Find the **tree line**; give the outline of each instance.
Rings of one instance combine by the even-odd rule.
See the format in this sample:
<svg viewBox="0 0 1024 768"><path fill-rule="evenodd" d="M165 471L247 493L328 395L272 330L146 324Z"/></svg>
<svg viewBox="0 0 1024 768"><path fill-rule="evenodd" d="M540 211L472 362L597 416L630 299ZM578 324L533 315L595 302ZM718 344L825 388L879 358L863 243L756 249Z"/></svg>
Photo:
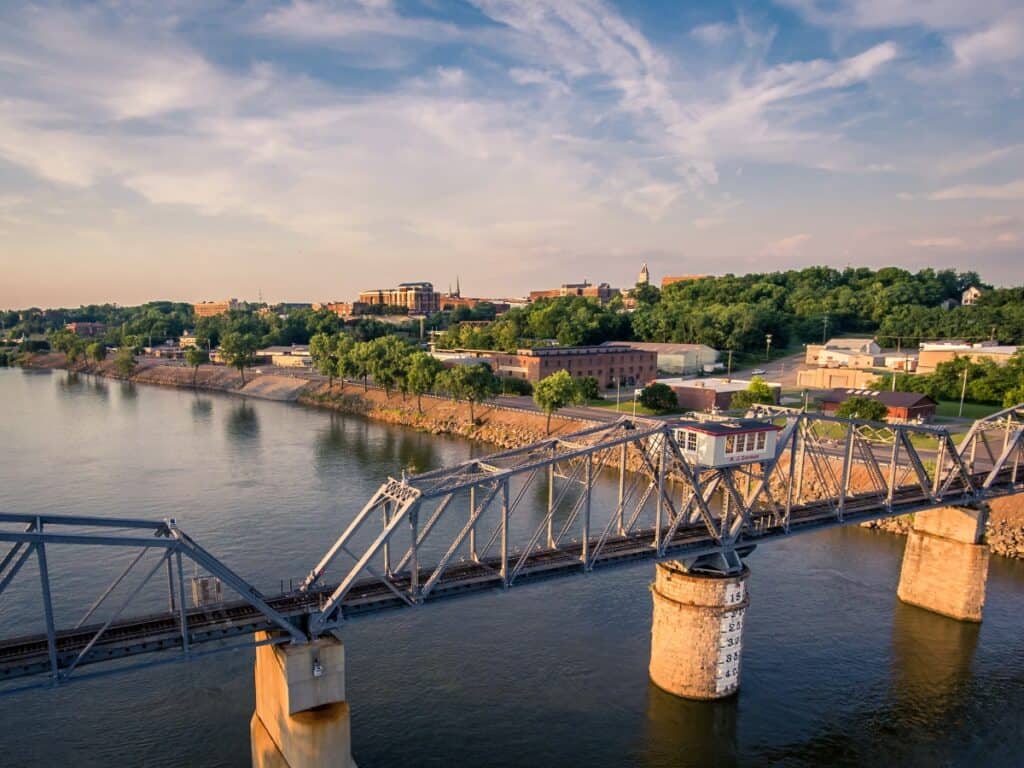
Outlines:
<svg viewBox="0 0 1024 768"><path fill-rule="evenodd" d="M973 306L960 306L961 294L968 286L986 287L976 272L925 269L915 273L892 267L879 269L814 267L783 272L712 276L674 283L662 290L650 285L637 286L632 293L633 310L627 311L620 297L603 306L584 297L564 297L539 301L512 310L489 323L453 323L438 341L445 348L473 348L512 351L521 347L554 342L571 345L633 340L705 344L717 349L750 352L764 351L768 333L776 350L798 343L814 343L845 332L877 335L884 346L913 345L925 338L997 339L1008 344L1024 343L1024 288L988 289ZM956 303L950 310L943 303Z"/></svg>

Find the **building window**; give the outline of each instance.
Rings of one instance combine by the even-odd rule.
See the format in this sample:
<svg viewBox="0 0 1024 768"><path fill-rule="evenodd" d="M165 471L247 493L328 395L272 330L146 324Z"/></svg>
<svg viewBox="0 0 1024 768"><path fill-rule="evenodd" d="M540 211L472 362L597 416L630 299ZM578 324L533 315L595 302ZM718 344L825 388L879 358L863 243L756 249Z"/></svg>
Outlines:
<svg viewBox="0 0 1024 768"><path fill-rule="evenodd" d="M725 454L731 454L736 452L736 435L728 435L726 438Z"/></svg>
<svg viewBox="0 0 1024 768"><path fill-rule="evenodd" d="M762 432L758 432L757 437L756 446L757 450L764 450L766 443L766 433Z"/></svg>
<svg viewBox="0 0 1024 768"><path fill-rule="evenodd" d="M686 433L686 451L697 451L697 434L691 431Z"/></svg>

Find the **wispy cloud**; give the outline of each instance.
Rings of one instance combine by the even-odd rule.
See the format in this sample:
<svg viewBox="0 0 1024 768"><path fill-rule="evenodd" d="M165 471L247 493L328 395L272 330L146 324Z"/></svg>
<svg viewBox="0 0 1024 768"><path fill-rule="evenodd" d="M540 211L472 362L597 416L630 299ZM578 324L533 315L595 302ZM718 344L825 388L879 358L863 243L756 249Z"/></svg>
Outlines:
<svg viewBox="0 0 1024 768"><path fill-rule="evenodd" d="M761 254L765 256L776 258L787 258L795 255L802 250L805 245L810 241L812 236L806 233L800 233L780 239L767 245L762 249Z"/></svg>
<svg viewBox="0 0 1024 768"><path fill-rule="evenodd" d="M1014 181L1001 184L968 184L955 186L943 189L931 194L929 199L936 200L950 200L971 199L994 200L1019 200L1024 199L1024 179Z"/></svg>

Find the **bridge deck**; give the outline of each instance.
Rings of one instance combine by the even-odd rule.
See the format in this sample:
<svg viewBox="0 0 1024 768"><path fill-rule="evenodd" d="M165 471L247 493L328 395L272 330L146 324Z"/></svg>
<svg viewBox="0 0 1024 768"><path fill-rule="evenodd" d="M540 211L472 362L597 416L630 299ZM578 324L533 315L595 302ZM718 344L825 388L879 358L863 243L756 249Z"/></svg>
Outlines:
<svg viewBox="0 0 1024 768"><path fill-rule="evenodd" d="M896 516L954 503L950 494L938 505L918 488L907 488L896 493L889 509L874 492L847 499L842 521L837 519L833 501L825 501L793 508L789 527L774 523L770 514L758 519L764 525L757 536L746 535L740 547L825 528ZM121 620L112 624L81 661L81 665L181 647L181 633L177 615L167 612ZM189 646L214 642L274 627L255 607L239 600L211 607L188 609ZM481 590L503 587L499 558L450 564L425 602L431 602ZM0 681L49 672L47 635L39 634L0 641ZM583 570L581 542L530 553L515 582L567 574ZM595 562L606 565L656 557L655 529L649 528L623 536L609 537L604 543ZM346 617L407 605L397 595L376 579L359 580L345 597L341 610ZM272 608L298 621L319 610L322 599L333 590L333 586L323 586L307 592L291 592L266 599ZM714 552L719 548L703 523L680 529L667 545L663 559ZM71 661L86 647L101 625L57 632L57 652L61 665ZM1009 468L997 477L991 488L991 496L1015 491ZM396 586L408 586L409 574L394 576ZM433 570L433 566L421 569L419 583L423 583ZM978 472L973 479L980 483L986 473ZM963 489L954 482L951 494ZM597 546L597 539L591 539L590 547Z"/></svg>

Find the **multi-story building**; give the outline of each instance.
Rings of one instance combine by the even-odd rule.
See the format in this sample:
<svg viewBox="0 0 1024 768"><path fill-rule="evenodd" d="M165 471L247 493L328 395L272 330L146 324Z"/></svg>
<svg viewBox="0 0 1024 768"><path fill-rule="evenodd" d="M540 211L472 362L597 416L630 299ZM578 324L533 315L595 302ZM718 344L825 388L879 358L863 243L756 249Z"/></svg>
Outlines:
<svg viewBox="0 0 1024 768"><path fill-rule="evenodd" d="M207 301L193 304L193 308L194 314L198 317L211 317L223 314L240 309L240 305L237 299L232 298L218 301Z"/></svg>
<svg viewBox="0 0 1024 768"><path fill-rule="evenodd" d="M369 305L379 305L404 310L411 314L431 314L440 310L440 294L434 291L433 285L428 282L412 282L400 284L395 288L360 291L357 302Z"/></svg>
<svg viewBox="0 0 1024 768"><path fill-rule="evenodd" d="M542 299L557 298L571 296L577 296L596 299L603 304L607 303L620 294L619 289L612 288L609 283L592 284L585 280L577 284L572 283L564 284L557 288L533 291L529 293L530 302Z"/></svg>
<svg viewBox="0 0 1024 768"><path fill-rule="evenodd" d="M96 322L74 322L65 324L65 328L75 334L82 337L94 337L103 335L106 331L107 327L104 323Z"/></svg>
<svg viewBox="0 0 1024 768"><path fill-rule="evenodd" d="M843 366L854 368L871 368L883 363L880 357L882 352L881 348L874 339L866 338L833 338L823 345L806 345L805 363L809 365L830 366L834 367Z"/></svg>
<svg viewBox="0 0 1024 768"><path fill-rule="evenodd" d="M534 383L559 370L565 370L574 378L594 377L601 388L612 388L617 385L630 386L645 384L655 378L657 369L657 353L622 345L602 345L574 347L549 347L518 350L515 354L495 352L490 354L497 376L523 379Z"/></svg>

